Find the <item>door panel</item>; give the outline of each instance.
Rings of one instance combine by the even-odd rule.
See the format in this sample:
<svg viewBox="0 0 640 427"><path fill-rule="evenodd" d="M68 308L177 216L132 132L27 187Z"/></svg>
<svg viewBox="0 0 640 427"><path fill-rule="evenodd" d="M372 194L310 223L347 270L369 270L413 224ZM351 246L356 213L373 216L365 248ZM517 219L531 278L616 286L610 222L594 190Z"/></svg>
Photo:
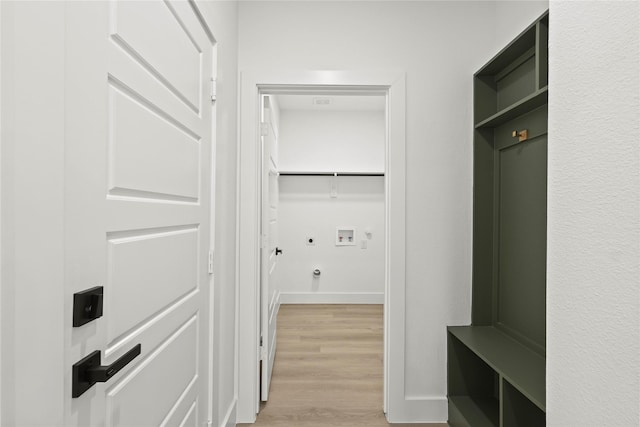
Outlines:
<svg viewBox="0 0 640 427"><path fill-rule="evenodd" d="M212 108L208 95L210 79L213 75L214 44L200 20L193 2L115 2L70 2L67 7L67 82L65 111L67 136L65 152L67 166L65 192L66 213L65 264L68 279L65 299L70 302L73 293L97 285L104 286L104 316L81 327L67 329L66 417L67 425L156 426L198 425L206 421L207 412L210 279L207 270L210 236ZM102 352L102 365L110 364L140 342L142 353L106 383L98 383L78 398L71 399L71 365L95 349Z"/></svg>
<svg viewBox="0 0 640 427"><path fill-rule="evenodd" d="M164 3L160 1L146 2L121 1L113 3L110 24L112 39L131 54L137 57L142 65L147 69L171 91L197 113L199 112L201 97L201 44L194 38L199 29L192 23L191 28L187 28L182 18L178 16L172 3Z"/></svg>
<svg viewBox="0 0 640 427"><path fill-rule="evenodd" d="M261 360L262 368L260 394L263 401L268 400L268 396L276 349L278 304L276 278L275 274L277 267L278 255L276 251L278 244L278 173L277 150L277 115L274 111L275 106L273 98L266 96L264 100L265 106L263 112L264 121L263 125L264 129L262 140L263 167L262 172L262 235L264 244L262 248L261 265L261 335L262 349Z"/></svg>
<svg viewBox="0 0 640 427"><path fill-rule="evenodd" d="M121 238L109 239L107 282L109 290L107 297L109 311L118 315L104 318L108 326L108 343L130 330L131 325L138 325L145 320L159 313L198 288L198 229L188 228L183 230L140 234Z"/></svg>
<svg viewBox="0 0 640 427"><path fill-rule="evenodd" d="M173 414L172 409L179 407L183 399L189 396L193 400L194 396L188 392L195 387L197 380L197 350L198 344L197 331L198 315L194 315L164 342L154 349L149 349L149 355L132 371L118 379L115 383L110 384L106 392L107 402L107 426L123 426L164 425ZM158 378L162 378L162 387L158 387Z"/></svg>
<svg viewBox="0 0 640 427"><path fill-rule="evenodd" d="M112 87L110 94L110 110L111 120L109 132L109 190L112 194L119 190L140 191L175 197L186 201L197 202L199 191L200 138L185 126L175 122L168 113L158 109L154 111L145 106L143 102Z"/></svg>

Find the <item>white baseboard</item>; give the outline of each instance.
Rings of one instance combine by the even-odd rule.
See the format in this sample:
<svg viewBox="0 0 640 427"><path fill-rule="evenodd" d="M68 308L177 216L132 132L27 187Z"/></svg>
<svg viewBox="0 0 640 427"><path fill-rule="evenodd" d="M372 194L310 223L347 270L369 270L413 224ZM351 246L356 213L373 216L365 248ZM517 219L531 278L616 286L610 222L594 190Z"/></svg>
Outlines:
<svg viewBox="0 0 640 427"><path fill-rule="evenodd" d="M395 405L392 404L386 419L391 423L446 423L448 418L448 403L446 397L432 397L412 396L407 398Z"/></svg>
<svg viewBox="0 0 640 427"><path fill-rule="evenodd" d="M230 405L227 411L225 416L221 422L219 427L235 427L236 425L236 417L237 399L234 399L232 403Z"/></svg>
<svg viewBox="0 0 640 427"><path fill-rule="evenodd" d="M314 292L280 292L280 303L283 304L384 304L384 292L349 292L342 293L338 292L334 293Z"/></svg>

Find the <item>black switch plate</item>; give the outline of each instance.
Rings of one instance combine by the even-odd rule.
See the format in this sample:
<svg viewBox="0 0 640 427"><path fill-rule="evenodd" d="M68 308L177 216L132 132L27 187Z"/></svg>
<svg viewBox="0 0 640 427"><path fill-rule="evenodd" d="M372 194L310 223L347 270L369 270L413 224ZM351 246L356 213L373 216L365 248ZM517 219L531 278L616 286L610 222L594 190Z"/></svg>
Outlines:
<svg viewBox="0 0 640 427"><path fill-rule="evenodd" d="M98 318L103 315L103 286L98 286L74 294L73 311L73 326L77 327L81 326Z"/></svg>

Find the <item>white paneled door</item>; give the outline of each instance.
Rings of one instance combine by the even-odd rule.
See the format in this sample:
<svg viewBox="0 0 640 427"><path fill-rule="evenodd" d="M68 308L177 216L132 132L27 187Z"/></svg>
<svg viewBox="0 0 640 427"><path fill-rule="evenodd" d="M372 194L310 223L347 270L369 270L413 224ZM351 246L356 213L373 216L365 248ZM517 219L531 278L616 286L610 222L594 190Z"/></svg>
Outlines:
<svg viewBox="0 0 640 427"><path fill-rule="evenodd" d="M103 286L103 316L79 327L66 326L65 414L68 426L206 426L209 388L208 356L211 334L209 319L211 283L209 272L213 106L211 95L215 50L215 42L195 3L188 1L152 1L69 2L66 7L65 108L65 264L67 313L71 313L72 294L97 286ZM108 367L77 374L86 391L73 398L73 365L95 351L100 351L100 365ZM103 382L91 383L102 376Z"/></svg>
<svg viewBox="0 0 640 427"><path fill-rule="evenodd" d="M260 308L261 336L261 379L260 392L262 401L267 402L276 349L277 317L279 302L275 275L278 257L282 252L278 246L278 166L277 157L278 123L275 101L272 96L263 96L263 105L261 130L262 152L262 214L261 231L262 235L261 256L261 304Z"/></svg>

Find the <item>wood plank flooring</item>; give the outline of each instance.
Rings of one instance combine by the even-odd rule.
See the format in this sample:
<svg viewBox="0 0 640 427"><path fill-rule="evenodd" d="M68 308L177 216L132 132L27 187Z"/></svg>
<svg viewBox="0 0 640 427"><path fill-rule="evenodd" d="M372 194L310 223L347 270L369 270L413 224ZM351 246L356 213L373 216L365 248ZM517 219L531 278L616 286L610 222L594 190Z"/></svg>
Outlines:
<svg viewBox="0 0 640 427"><path fill-rule="evenodd" d="M254 427L368 427L389 426L383 414L383 305L282 305L278 316L277 351L268 403L263 405ZM412 427L426 426L437 427L446 427L448 424L407 424ZM238 424L247 427L252 424Z"/></svg>

